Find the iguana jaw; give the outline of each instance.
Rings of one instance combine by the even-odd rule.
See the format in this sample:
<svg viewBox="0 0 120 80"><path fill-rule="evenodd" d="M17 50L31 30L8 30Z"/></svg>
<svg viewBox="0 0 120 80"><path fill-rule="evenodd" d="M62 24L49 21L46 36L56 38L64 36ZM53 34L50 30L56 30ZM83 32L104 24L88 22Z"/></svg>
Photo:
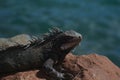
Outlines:
<svg viewBox="0 0 120 80"><path fill-rule="evenodd" d="M65 36L70 38L66 39L65 43L60 46L60 47L62 51L67 50L71 50L77 46L78 44L79 46L79 44L82 39L82 35L74 31L67 31L63 34L67 35Z"/></svg>
<svg viewBox="0 0 120 80"><path fill-rule="evenodd" d="M73 49L75 46L79 45L79 44L81 40L79 39L73 39L68 42L62 45L61 45L60 49L61 47L61 50Z"/></svg>

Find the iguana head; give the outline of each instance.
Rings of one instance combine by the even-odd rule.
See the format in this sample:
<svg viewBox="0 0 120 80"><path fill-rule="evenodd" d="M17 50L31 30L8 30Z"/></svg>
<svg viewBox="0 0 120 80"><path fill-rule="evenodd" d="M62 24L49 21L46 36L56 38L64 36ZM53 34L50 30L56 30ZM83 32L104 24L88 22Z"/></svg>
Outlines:
<svg viewBox="0 0 120 80"><path fill-rule="evenodd" d="M72 30L67 31L63 31L58 28L54 28L50 30L50 33L45 34L43 38L44 39L39 41L39 39L35 41L37 42L34 41L34 44L38 47L42 47L43 53L44 53L51 54L49 53L53 54L54 54L54 53L58 55L62 53L62 56L64 53L64 55L68 53L79 44L82 39L82 38L81 34L78 33Z"/></svg>
<svg viewBox="0 0 120 80"><path fill-rule="evenodd" d="M72 30L68 31L62 32L52 40L53 45L52 48L58 52L64 52L68 53L69 52L79 44L82 39L82 38L81 34L78 33Z"/></svg>

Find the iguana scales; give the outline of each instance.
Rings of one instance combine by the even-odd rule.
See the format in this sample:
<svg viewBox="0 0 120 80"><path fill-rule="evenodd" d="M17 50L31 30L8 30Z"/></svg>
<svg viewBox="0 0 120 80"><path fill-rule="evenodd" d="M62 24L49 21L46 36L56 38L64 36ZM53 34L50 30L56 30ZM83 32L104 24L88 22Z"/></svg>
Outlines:
<svg viewBox="0 0 120 80"><path fill-rule="evenodd" d="M68 31L63 31L58 28L54 28L50 30L50 33L46 33L43 37L42 39L38 38L33 38L33 39L30 44L24 45L20 45L9 47L0 51L0 75L3 74L17 72L28 70L34 69L38 69L42 67L43 68L45 69L47 73L51 73L55 75L60 80L65 80L64 74L59 72L55 69L54 70L54 65L61 63L63 63L62 62L67 54L77 45L79 44L82 38L81 34L78 33L72 30Z"/></svg>

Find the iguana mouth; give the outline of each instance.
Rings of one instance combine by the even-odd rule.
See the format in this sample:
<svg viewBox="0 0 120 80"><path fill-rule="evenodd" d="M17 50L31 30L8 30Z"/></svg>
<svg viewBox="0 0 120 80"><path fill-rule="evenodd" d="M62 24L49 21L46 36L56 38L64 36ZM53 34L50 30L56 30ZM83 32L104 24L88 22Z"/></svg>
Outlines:
<svg viewBox="0 0 120 80"><path fill-rule="evenodd" d="M73 48L78 45L80 44L78 43L82 40L81 39L75 38L76 39L71 39L73 40L69 41L66 43L62 45L61 45L60 49L61 47L61 50L65 50Z"/></svg>

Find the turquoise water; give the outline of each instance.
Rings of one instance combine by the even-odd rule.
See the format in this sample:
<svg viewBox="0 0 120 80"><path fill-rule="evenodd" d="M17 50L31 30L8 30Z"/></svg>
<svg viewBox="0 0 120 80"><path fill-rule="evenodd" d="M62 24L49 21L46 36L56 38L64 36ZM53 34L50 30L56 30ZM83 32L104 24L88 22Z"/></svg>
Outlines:
<svg viewBox="0 0 120 80"><path fill-rule="evenodd" d="M96 53L107 56L116 64L120 67L120 0L70 0L22 0L0 0L0 37L10 37L15 35L24 33L29 34L36 35L41 34L48 31L48 27L49 28L56 26L64 30L68 30L72 29L82 34L83 36L83 40L81 44L81 46L77 47L74 53L75 54L79 54L79 55L92 53Z"/></svg>

